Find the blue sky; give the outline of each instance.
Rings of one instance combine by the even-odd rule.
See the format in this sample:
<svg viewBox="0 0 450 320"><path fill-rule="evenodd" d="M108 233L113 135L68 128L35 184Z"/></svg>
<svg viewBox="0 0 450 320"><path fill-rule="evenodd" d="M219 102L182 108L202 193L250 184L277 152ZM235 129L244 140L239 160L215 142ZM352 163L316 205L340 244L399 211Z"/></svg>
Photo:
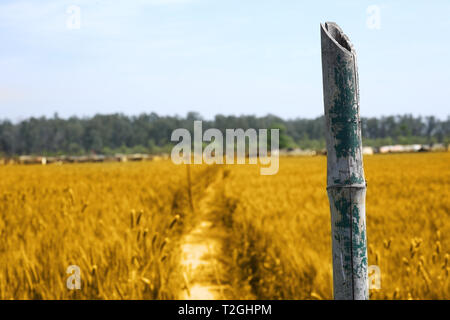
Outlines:
<svg viewBox="0 0 450 320"><path fill-rule="evenodd" d="M410 113L417 115L434 115L445 119L450 113L450 1L363 1L359 0L335 1L247 0L147 0L119 1L71 0L9 1L1 0L0 7L0 117L16 121L33 116L51 116L56 112L62 117L119 112L131 115L153 111L160 114L185 115L187 111L196 111L210 119L216 114L275 114L284 118L315 117L323 113L319 22L336 21L349 36L357 51L360 77L361 111L362 116L375 116ZM80 29L69 29L66 24L71 15L67 11L72 4L80 8ZM367 23L375 14L367 8L375 5L379 12L379 29Z"/></svg>

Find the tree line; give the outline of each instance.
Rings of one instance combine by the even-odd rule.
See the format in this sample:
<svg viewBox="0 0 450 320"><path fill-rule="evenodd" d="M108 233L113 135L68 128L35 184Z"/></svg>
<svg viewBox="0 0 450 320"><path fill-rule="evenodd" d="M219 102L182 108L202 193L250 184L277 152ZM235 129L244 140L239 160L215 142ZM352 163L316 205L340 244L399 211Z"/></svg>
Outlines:
<svg viewBox="0 0 450 320"><path fill-rule="evenodd" d="M203 129L216 128L225 133L225 129L241 128L245 130L249 128L259 129L280 128L280 148L325 149L324 130L324 116L313 119L300 118L287 120L273 115L258 117L250 115L236 116L216 115L213 120L204 120L199 113L189 112L185 117L177 116L160 116L155 113L128 116L121 114L98 115L83 118L73 117L62 119L56 114L51 118L31 118L15 123L8 120L0 120L0 155L8 156L29 154L42 155L79 155L92 153L109 155L116 153L156 153L169 152L175 142L170 141L171 133L178 128L186 128L192 132L194 119L203 121ZM382 145L399 144L424 144L443 143L448 145L450 141L450 116L444 121L433 116L423 117L415 117L411 115L399 115L374 118L362 118L363 145L378 147Z"/></svg>

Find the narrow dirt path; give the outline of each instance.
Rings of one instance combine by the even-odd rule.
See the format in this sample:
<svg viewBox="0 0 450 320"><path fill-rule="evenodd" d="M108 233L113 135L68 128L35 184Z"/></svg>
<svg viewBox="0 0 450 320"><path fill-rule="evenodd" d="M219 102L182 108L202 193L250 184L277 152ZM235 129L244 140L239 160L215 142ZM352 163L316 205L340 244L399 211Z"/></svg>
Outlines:
<svg viewBox="0 0 450 320"><path fill-rule="evenodd" d="M180 299L193 300L198 300L202 299L206 300L231 299L231 287L227 279L226 270L223 260L223 246L226 235L225 229L214 214L216 194L221 189L217 187L222 182L222 171L218 170L216 177L204 192L203 196L198 202L194 212L196 224L192 230L182 237L181 242L181 264L183 271L185 286L180 295Z"/></svg>

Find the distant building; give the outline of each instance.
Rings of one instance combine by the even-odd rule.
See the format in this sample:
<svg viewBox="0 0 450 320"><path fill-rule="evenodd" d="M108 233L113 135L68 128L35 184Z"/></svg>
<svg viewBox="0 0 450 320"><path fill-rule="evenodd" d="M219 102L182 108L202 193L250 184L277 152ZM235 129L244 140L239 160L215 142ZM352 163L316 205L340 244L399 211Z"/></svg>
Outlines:
<svg viewBox="0 0 450 320"><path fill-rule="evenodd" d="M116 160L120 162L127 162L127 160L128 160L126 155L122 154L116 154L115 157Z"/></svg>
<svg viewBox="0 0 450 320"><path fill-rule="evenodd" d="M444 144L440 143L436 143L431 146L431 151L436 151L434 152L441 151L446 151L446 148Z"/></svg>
<svg viewBox="0 0 450 320"><path fill-rule="evenodd" d="M384 146L380 147L379 152L382 153L393 153L412 152L417 152L421 150L422 148L423 147L419 144L414 144L412 145L392 145Z"/></svg>
<svg viewBox="0 0 450 320"><path fill-rule="evenodd" d="M372 147L368 146L362 148L362 153L365 155L373 155L374 153L374 149Z"/></svg>

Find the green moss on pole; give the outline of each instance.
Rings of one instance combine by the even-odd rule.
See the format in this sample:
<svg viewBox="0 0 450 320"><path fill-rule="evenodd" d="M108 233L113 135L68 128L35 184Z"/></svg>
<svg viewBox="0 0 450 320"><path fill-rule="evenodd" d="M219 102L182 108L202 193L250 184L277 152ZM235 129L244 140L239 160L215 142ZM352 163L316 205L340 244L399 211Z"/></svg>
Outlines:
<svg viewBox="0 0 450 320"><path fill-rule="evenodd" d="M368 299L367 250L365 214L365 205L366 185L364 175L362 153L361 128L359 113L359 98L358 75L355 50L348 38L342 31L337 24L330 22L321 25L321 39L324 103L326 126L327 160L327 188L330 205L332 229L333 275L334 299L361 300Z"/></svg>

